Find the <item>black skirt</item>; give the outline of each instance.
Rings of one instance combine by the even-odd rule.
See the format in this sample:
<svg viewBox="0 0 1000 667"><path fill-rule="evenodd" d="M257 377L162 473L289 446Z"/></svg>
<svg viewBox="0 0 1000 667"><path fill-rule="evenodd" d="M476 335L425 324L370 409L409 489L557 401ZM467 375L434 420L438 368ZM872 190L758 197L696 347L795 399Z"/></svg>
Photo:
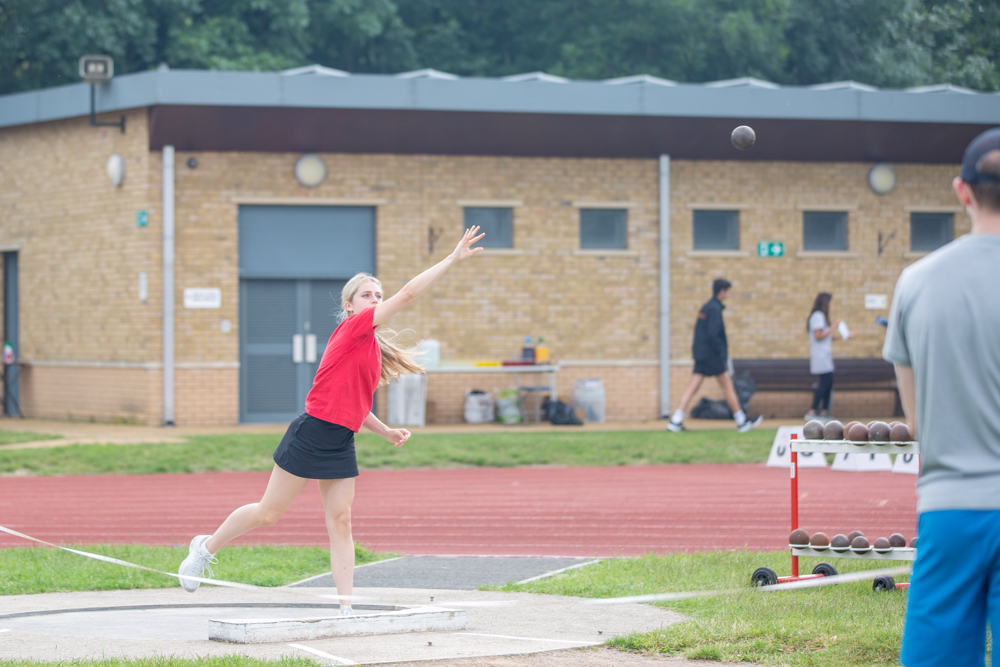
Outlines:
<svg viewBox="0 0 1000 667"><path fill-rule="evenodd" d="M292 421L273 456L275 463L286 472L299 477L311 479L340 479L357 477L359 473L357 464L353 431L343 426L324 421L304 413Z"/></svg>
<svg viewBox="0 0 1000 667"><path fill-rule="evenodd" d="M694 368L693 372L707 377L718 376L727 371L727 361L725 357L712 358L714 359L695 360Z"/></svg>

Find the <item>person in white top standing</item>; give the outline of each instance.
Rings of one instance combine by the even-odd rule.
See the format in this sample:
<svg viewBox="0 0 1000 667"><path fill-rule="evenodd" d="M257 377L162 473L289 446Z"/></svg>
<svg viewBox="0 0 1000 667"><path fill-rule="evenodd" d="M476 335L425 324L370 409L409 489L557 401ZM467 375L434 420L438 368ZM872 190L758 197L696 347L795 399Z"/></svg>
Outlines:
<svg viewBox="0 0 1000 667"><path fill-rule="evenodd" d="M810 373L819 378L810 410L804 417L807 421L813 419L830 420L830 406L834 375L834 367L832 345L834 331L839 329L842 321L831 324L829 315L830 303L833 297L830 293L822 292L816 296L807 324L807 329L809 336L810 364ZM843 332L839 331L843 340Z"/></svg>

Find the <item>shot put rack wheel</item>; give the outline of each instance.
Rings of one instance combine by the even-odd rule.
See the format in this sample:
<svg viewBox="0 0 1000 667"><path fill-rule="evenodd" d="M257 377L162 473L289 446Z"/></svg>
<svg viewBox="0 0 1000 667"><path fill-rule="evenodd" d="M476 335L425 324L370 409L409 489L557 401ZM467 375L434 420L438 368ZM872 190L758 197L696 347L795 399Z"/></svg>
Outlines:
<svg viewBox="0 0 1000 667"><path fill-rule="evenodd" d="M875 551L874 547L864 551L851 548L835 550L831 547L817 548L807 545L789 545L791 560L791 576L779 577L771 568L761 567L754 572L751 579L752 585L759 586L837 575L836 569L829 563L818 563L810 574L800 574L798 557L845 558L866 560L913 561L916 557L916 548L891 548L882 552ZM819 440L799 440L796 434L792 434L790 451L791 531L799 528L798 503L798 475L797 452L842 453L880 453L919 454L919 446L917 441L901 443L883 443ZM895 583L891 577L879 577L873 581L873 590L878 591L909 588L909 583Z"/></svg>

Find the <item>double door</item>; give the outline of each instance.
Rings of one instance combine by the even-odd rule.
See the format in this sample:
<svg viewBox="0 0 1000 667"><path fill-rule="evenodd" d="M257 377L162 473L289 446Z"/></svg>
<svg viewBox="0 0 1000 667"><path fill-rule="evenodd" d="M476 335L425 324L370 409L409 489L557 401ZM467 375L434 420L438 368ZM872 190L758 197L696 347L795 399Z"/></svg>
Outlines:
<svg viewBox="0 0 1000 667"><path fill-rule="evenodd" d="M339 322L340 297L345 281L324 279L244 279L240 284L241 316L241 382L241 422L279 422L290 421L304 410L305 401L328 340Z"/></svg>

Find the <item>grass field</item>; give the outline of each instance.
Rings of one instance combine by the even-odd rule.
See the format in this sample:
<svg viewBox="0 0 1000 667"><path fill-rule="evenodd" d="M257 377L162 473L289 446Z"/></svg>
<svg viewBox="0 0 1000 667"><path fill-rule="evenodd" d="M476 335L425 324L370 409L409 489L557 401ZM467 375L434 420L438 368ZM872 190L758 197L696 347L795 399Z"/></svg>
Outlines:
<svg viewBox="0 0 1000 667"><path fill-rule="evenodd" d="M0 446L4 445L58 439L63 436L23 431L16 431L0 429Z"/></svg>
<svg viewBox="0 0 1000 667"><path fill-rule="evenodd" d="M694 431L679 434L657 431L588 432L570 430L552 433L415 434L403 448L396 449L377 436L364 432L357 436L358 463L364 469L474 467L503 467L545 465L581 466L686 463L757 463L765 461L776 431L761 429L742 434L732 430ZM0 475L113 474L181 473L215 471L269 471L273 465L271 455L281 436L265 434L228 434L192 437L185 443L133 445L78 445L32 449L0 450Z"/></svg>
<svg viewBox="0 0 1000 667"><path fill-rule="evenodd" d="M669 603L665 606L687 616L692 620L659 631L614 638L609 644L623 650L652 651L712 661L748 662L758 664L824 667L897 665L906 599L905 591L873 593L870 581L799 591L723 596ZM505 590L599 598L681 591L749 588L749 578L755 568L767 565L780 574L787 574L790 568L788 551L761 553L743 551L681 554L610 560L527 585L505 587L500 590ZM866 561L835 559L829 561L842 573L886 566ZM818 559L801 559L802 571L810 571Z"/></svg>
<svg viewBox="0 0 1000 667"><path fill-rule="evenodd" d="M52 592L162 588L178 587L178 581L174 578L81 557L61 550L43 547L0 549L0 595L45 593ZM218 564L212 566L216 578L263 586L282 586L329 570L329 551L322 547L232 546L221 552ZM174 573L188 552L188 545L176 547L128 545L120 546L97 545L71 547ZM394 556L396 554L376 554L357 544L355 550L356 565Z"/></svg>
<svg viewBox="0 0 1000 667"><path fill-rule="evenodd" d="M621 650L651 651L697 659L776 665L823 667L897 665L906 596L905 592L873 593L869 581L802 591L763 593L750 590L749 577L755 568L766 565L783 574L789 571L789 557L786 551L761 553L744 551L683 554L607 560L548 579L521 586L509 585L499 590L598 598L680 591L744 588L749 594L716 597L665 604L691 620L654 632L611 638L608 644ZM0 549L0 594L172 587L178 584L171 578L95 561L50 548ZM327 570L328 552L317 547L228 547L214 570L216 577L266 586L280 586ZM187 548L97 545L82 549L173 572ZM257 662L79 662L74 665L144 667L148 665L257 667ZM879 567L877 563L836 559L831 561L841 573ZM358 563L391 556L371 553L359 546ZM803 572L812 569L818 559L802 559Z"/></svg>

